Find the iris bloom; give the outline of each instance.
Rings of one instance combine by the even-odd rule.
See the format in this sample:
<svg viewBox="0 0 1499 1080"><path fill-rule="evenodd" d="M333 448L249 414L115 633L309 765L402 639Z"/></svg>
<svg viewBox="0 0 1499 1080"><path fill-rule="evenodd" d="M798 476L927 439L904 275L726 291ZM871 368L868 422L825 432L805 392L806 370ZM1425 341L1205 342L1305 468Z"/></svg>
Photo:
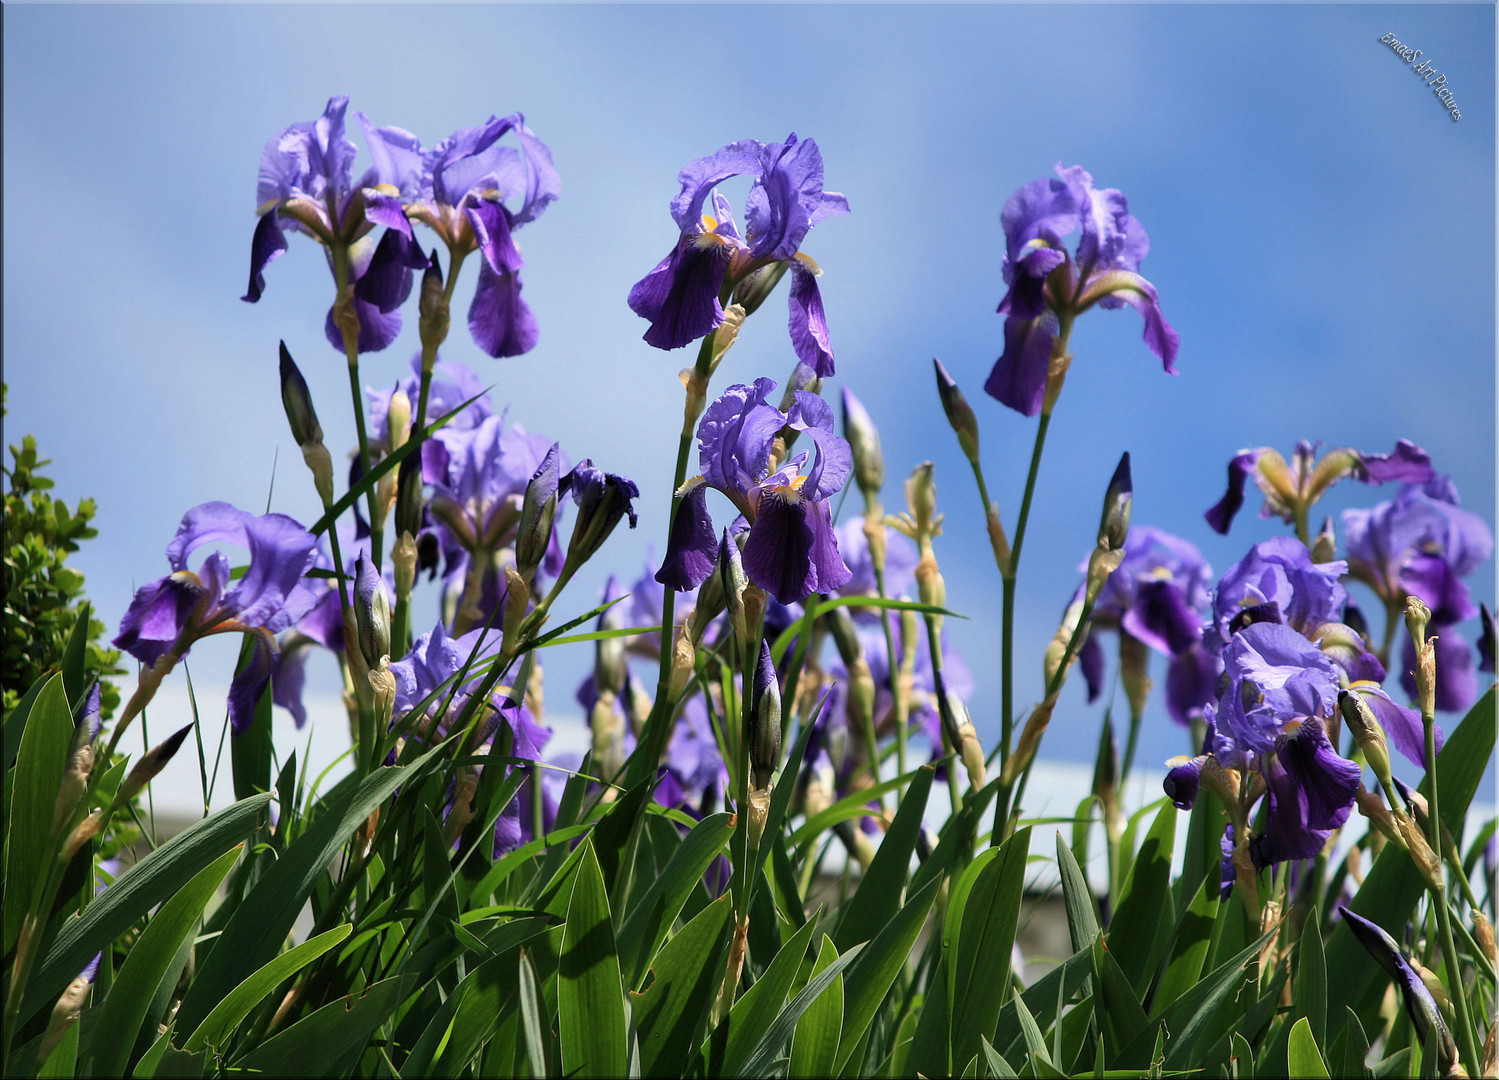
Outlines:
<svg viewBox="0 0 1499 1080"><path fill-rule="evenodd" d="M304 579L317 557L315 538L290 516L272 513L257 517L223 502L207 502L187 512L166 552L172 573L139 589L121 622L114 644L151 668L163 663L169 671L201 637L222 633L247 633L254 643L250 659L230 684L229 713L235 735L243 732L252 723L254 707L271 677L279 654L275 634L301 619L316 604L317 596ZM187 567L189 556L204 544L228 542L250 549L250 563L243 577L233 582L229 559L217 550L208 555L195 572Z"/></svg>
<svg viewBox="0 0 1499 1080"><path fill-rule="evenodd" d="M391 157L374 151L375 165L354 182L352 169L357 147L346 135L344 121L348 98L342 95L330 98L320 119L290 125L267 143L261 158L257 191L259 220L253 237L249 286L243 300L256 303L264 291L263 269L289 247L285 230L304 233L329 249L335 244L348 245L361 352L382 350L396 338L401 324L398 309L411 292L413 269L425 267L428 261L416 244L401 201L411 180ZM330 307L324 332L335 348L343 350L343 339ZM386 128L387 138L415 139L399 129ZM371 233L379 225L387 229L377 245ZM372 130L366 117L359 115L367 134Z"/></svg>
<svg viewBox="0 0 1499 1080"><path fill-rule="evenodd" d="M1373 589L1389 609L1398 610L1408 595L1418 596L1432 612L1429 633L1435 637L1437 653L1436 708L1445 711L1464 711L1477 696L1478 684L1471 648L1456 626L1481 612L1463 580L1492 555L1493 534L1482 518L1461 508L1455 487L1446 475L1436 476L1421 484L1407 483L1394 498L1369 509L1343 512L1349 564L1353 575ZM1415 694L1414 680L1409 673L1415 666L1414 649L1407 638L1404 646L1402 683L1410 694Z"/></svg>
<svg viewBox="0 0 1499 1080"><path fill-rule="evenodd" d="M1400 439L1390 455L1364 453L1347 448L1333 449L1317 460L1317 444L1300 440L1289 465L1277 450L1267 447L1241 450L1228 465L1228 487L1223 498L1203 515L1213 529L1225 536L1245 497L1246 480L1252 477L1265 496L1261 517L1279 516L1288 523L1304 518L1308 509L1335 482L1351 475L1371 485L1394 481L1423 482L1434 476L1428 453L1408 440Z"/></svg>
<svg viewBox="0 0 1499 1080"><path fill-rule="evenodd" d="M1067 167L1057 164L1058 179L1039 179L1021 187L1006 202L1000 217L1008 245L1002 271L1009 288L997 311L1006 315L1004 350L986 382L984 390L1004 404L1030 417L1042 409L1050 358L1062 315L1074 317L1096 304L1104 308L1134 307L1144 317L1144 343L1163 363L1166 373L1174 374L1179 338L1161 314L1156 288L1139 274L1140 263L1150 250L1148 234L1128 210L1126 196L1114 189L1097 189L1090 174L1079 166ZM1075 254L1068 251L1063 239L1082 229Z"/></svg>
<svg viewBox="0 0 1499 1080"><path fill-rule="evenodd" d="M716 565L717 536L705 503L709 486L725 494L750 524L742 558L748 579L783 603L799 602L814 592L824 593L843 587L852 577L839 552L827 500L844 486L853 466L848 442L834 434L832 410L821 398L800 390L785 414L765 400L776 384L763 377L752 386L736 383L706 409L698 429L701 475L689 479L678 493L684 497L674 519L666 559L655 577L665 586L678 590L700 586ZM815 450L802 450L784 462L772 460L773 443L781 429L788 426L811 436Z"/></svg>
<svg viewBox="0 0 1499 1080"><path fill-rule="evenodd" d="M538 330L535 316L521 296L520 269L525 263L513 238L514 230L537 219L560 194L560 180L547 146L527 127L519 112L503 118L491 117L482 125L457 131L426 152L415 139L398 129L366 129L376 162L387 162L415 194L405 213L428 226L442 238L455 262L474 250L484 256L468 316L469 331L481 349L494 358L522 355L536 345ZM517 146L501 141L511 134Z"/></svg>
<svg viewBox="0 0 1499 1080"><path fill-rule="evenodd" d="M1211 652L1218 655L1238 630L1253 622L1283 623L1307 636L1325 623L1341 622L1348 596L1340 580L1348 569L1345 562L1313 563L1307 546L1291 537L1275 537L1254 546L1248 555L1228 571L1220 581L1213 600L1213 625L1204 635L1204 646Z"/></svg>
<svg viewBox="0 0 1499 1080"><path fill-rule="evenodd" d="M630 290L628 306L651 324L643 340L660 349L677 349L713 331L725 318L723 303L730 288L756 273L771 275L769 285L789 267L791 274L789 333L798 356L822 378L834 373L834 358L816 278L822 272L815 262L798 250L809 230L825 219L849 213L845 196L823 190L824 168L815 140L800 140L792 133L784 143L765 144L745 139L689 164L679 173L680 190L669 209L681 233L669 254ZM714 188L726 180L744 174L754 178L745 206L746 234L742 236L733 221L728 200ZM757 289L757 297L745 303L750 309L764 297ZM712 212L704 213L711 195Z"/></svg>
<svg viewBox="0 0 1499 1080"><path fill-rule="evenodd" d="M1101 693L1104 658L1096 632L1112 628L1170 658L1166 684L1166 703L1173 718L1184 725L1201 712L1203 704L1217 697L1217 683L1221 665L1201 648L1203 628L1209 622L1211 569L1196 545L1149 525L1132 527L1124 544L1124 560L1104 585L1095 604L1090 632L1079 654L1079 664L1087 681L1090 702ZM1078 569L1086 572L1087 560Z"/></svg>

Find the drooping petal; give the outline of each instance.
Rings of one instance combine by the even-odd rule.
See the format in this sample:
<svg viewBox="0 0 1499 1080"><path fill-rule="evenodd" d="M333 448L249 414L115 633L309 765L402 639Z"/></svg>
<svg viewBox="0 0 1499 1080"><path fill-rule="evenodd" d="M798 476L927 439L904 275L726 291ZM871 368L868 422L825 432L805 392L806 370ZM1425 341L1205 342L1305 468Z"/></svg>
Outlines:
<svg viewBox="0 0 1499 1080"><path fill-rule="evenodd" d="M463 211L473 230L477 247L490 269L497 274L518 271L524 264L511 236L512 225L510 213L500 202L470 195L463 200Z"/></svg>
<svg viewBox="0 0 1499 1080"><path fill-rule="evenodd" d="M1171 766L1163 782L1163 790L1179 810L1192 810L1200 787L1201 771L1207 760L1205 756L1191 757L1179 756L1169 760L1166 765Z"/></svg>
<svg viewBox="0 0 1499 1080"><path fill-rule="evenodd" d="M112 643L147 665L154 665L180 637L206 592L195 576L183 570L141 587L136 593L121 622L119 633Z"/></svg>
<svg viewBox="0 0 1499 1080"><path fill-rule="evenodd" d="M672 522L666 557L653 579L665 586L679 592L698 587L714 570L717 545L712 521L706 506L706 486L699 477L684 484L687 490Z"/></svg>
<svg viewBox="0 0 1499 1080"><path fill-rule="evenodd" d="M361 299L356 296L354 301L359 327L356 349L361 353L381 351L392 343L399 334L402 322L399 310L383 313L378 305ZM330 306L324 324L325 337L336 351L344 352L343 333L335 320L334 308Z"/></svg>
<svg viewBox="0 0 1499 1080"><path fill-rule="evenodd" d="M1189 726L1194 718L1201 718L1206 706L1217 699L1219 675L1222 669L1221 663L1199 645L1172 658L1167 668L1165 698L1168 714L1180 725Z"/></svg>
<svg viewBox="0 0 1499 1080"><path fill-rule="evenodd" d="M700 240L696 236L683 235L670 254L631 289L628 300L631 309L652 323L644 336L648 344L661 349L679 348L709 333L722 322L724 315L719 296L734 248L728 244Z"/></svg>
<svg viewBox="0 0 1499 1080"><path fill-rule="evenodd" d="M1246 481L1250 473L1256 467L1265 447L1241 451L1230 460L1228 467L1228 488L1222 499L1205 513L1205 517L1210 526L1221 535L1226 535L1234 518L1244 503Z"/></svg>
<svg viewBox="0 0 1499 1080"><path fill-rule="evenodd" d="M265 284L263 273L265 268L288 249L288 242L280 226L276 211L273 207L259 218L253 235L251 265L248 289L242 300L253 303L257 302L263 294Z"/></svg>
<svg viewBox="0 0 1499 1080"><path fill-rule="evenodd" d="M1158 295L1154 286L1138 274L1123 270L1112 270L1090 278L1079 300L1079 308L1085 307L1106 298L1113 298L1135 308L1141 315L1144 321L1143 339L1148 348L1160 359L1167 374L1178 374L1174 363L1179 347L1179 335L1166 321L1160 310Z"/></svg>
<svg viewBox="0 0 1499 1080"><path fill-rule="evenodd" d="M1160 652L1173 656L1181 654L1200 642L1204 619L1191 608L1182 589L1174 582L1163 579L1138 582L1134 603L1125 611L1121 624L1130 634Z"/></svg>
<svg viewBox="0 0 1499 1080"><path fill-rule="evenodd" d="M280 650L272 675L273 704L286 709L292 714L296 726L299 730L306 725L307 715L304 699L306 660L312 646L312 641L299 640L292 644L283 646Z"/></svg>
<svg viewBox="0 0 1499 1080"><path fill-rule="evenodd" d="M1355 794L1360 788L1362 771L1358 765L1338 755L1329 742L1319 719L1311 718L1292 733L1277 741L1277 751L1280 762L1299 787L1306 801L1306 823L1310 828L1320 830L1338 828L1345 822L1352 808Z"/></svg>
<svg viewBox="0 0 1499 1080"><path fill-rule="evenodd" d="M792 283L789 295L789 330L793 346L800 360L811 367L819 378L829 377L835 373L834 357L829 338L824 309L818 288L815 273L807 267L802 259L796 258L791 261Z"/></svg>
<svg viewBox="0 0 1499 1080"><path fill-rule="evenodd" d="M1090 704L1097 700L1103 690L1105 659L1102 647L1096 635L1090 631L1078 653L1078 664L1084 678L1087 691L1087 699Z"/></svg>
<svg viewBox="0 0 1499 1080"><path fill-rule="evenodd" d="M1059 324L1055 314L1047 312L1031 320L1008 316L1005 325L1005 349L985 383L984 390L1003 404L1027 416L1033 416L1040 412L1044 399L1050 356Z"/></svg>
<svg viewBox="0 0 1499 1080"><path fill-rule="evenodd" d="M535 346L539 337L539 328L534 314L521 295L522 284L518 272L495 273L486 261L480 265L479 276L468 317L469 329L476 344L490 357L499 358L522 355Z"/></svg>
<svg viewBox="0 0 1499 1080"><path fill-rule="evenodd" d="M266 633L251 633L252 649L244 667L235 674L230 686L228 700L228 710L233 736L242 736L252 724L256 705L266 690L270 681L275 659L273 640Z"/></svg>
<svg viewBox="0 0 1499 1080"><path fill-rule="evenodd" d="M1254 865L1260 869L1284 861L1312 858L1321 852L1332 830L1314 828L1309 822L1306 796L1298 783L1273 757L1266 758L1263 768L1268 785L1269 815L1264 833L1251 838L1249 849Z"/></svg>
<svg viewBox="0 0 1499 1080"><path fill-rule="evenodd" d="M355 283L355 296L359 300L375 306L383 316L397 310L409 298L413 283L413 270L425 266L428 261L418 245L396 230L387 229L383 235L363 273Z"/></svg>

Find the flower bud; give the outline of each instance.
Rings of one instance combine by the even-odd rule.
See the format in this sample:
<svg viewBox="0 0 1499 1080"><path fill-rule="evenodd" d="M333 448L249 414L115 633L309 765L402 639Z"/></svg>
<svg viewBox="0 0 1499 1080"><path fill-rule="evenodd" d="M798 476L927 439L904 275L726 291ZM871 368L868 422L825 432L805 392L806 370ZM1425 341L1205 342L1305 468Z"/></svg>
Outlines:
<svg viewBox="0 0 1499 1080"><path fill-rule="evenodd" d="M905 485L909 516L909 521L915 538L930 537L940 534L941 516L936 514L937 503L934 479L934 463L927 461L914 468Z"/></svg>
<svg viewBox="0 0 1499 1080"><path fill-rule="evenodd" d="M354 604L359 649L367 667L371 669L377 668L382 658L388 657L390 650L390 608L383 582L369 560L362 551L357 558Z"/></svg>
<svg viewBox="0 0 1499 1080"><path fill-rule="evenodd" d="M58 857L59 866L65 866L87 842L97 836L102 827L104 812L103 808L96 808L75 827L65 841Z"/></svg>
<svg viewBox="0 0 1499 1080"><path fill-rule="evenodd" d="M1377 795L1361 788L1355 792L1355 801L1360 814L1368 820L1372 827L1404 850L1404 840L1396 825L1394 816L1384 801Z"/></svg>
<svg viewBox="0 0 1499 1080"><path fill-rule="evenodd" d="M1392 774L1386 736L1374 713L1357 692L1350 690L1340 690L1338 696L1339 709L1353 737L1382 786L1387 790L1391 790Z"/></svg>
<svg viewBox="0 0 1499 1080"><path fill-rule="evenodd" d="M121 785L115 797L114 806L124 806L132 799L157 775L161 772L179 750L186 736L194 725L190 722L150 750L137 762Z"/></svg>
<svg viewBox="0 0 1499 1080"><path fill-rule="evenodd" d="M1200 786L1210 792L1216 798L1228 814L1233 815L1238 805L1241 776L1238 770L1225 768L1210 754L1202 767L1199 779Z"/></svg>
<svg viewBox="0 0 1499 1080"><path fill-rule="evenodd" d="M1098 545L1110 551L1123 550L1128 533L1132 503L1132 484L1129 452L1124 452L1110 482L1105 496L1098 534Z"/></svg>
<svg viewBox="0 0 1499 1080"><path fill-rule="evenodd" d="M594 682L596 690L602 695L605 690L617 694L625 688L626 679L625 636L615 636L596 639L595 646ZM615 604L600 614L595 627L600 631L620 629L623 625L619 613L619 605ZM606 597L612 590L612 580L606 588Z"/></svg>
<svg viewBox="0 0 1499 1080"><path fill-rule="evenodd" d="M1024 726L1015 750L1010 756L1003 770L1003 780L1006 785L1013 785L1032 760L1049 725L1055 702L1051 699L1046 699L1033 709Z"/></svg>
<svg viewBox="0 0 1499 1080"><path fill-rule="evenodd" d="M410 398L403 389L397 388L390 399L387 415L387 442L389 450L393 452L401 447L408 439L411 433L412 409Z"/></svg>
<svg viewBox="0 0 1499 1080"><path fill-rule="evenodd" d="M734 345L747 313L741 305L734 303L725 309L723 320L714 331L708 370L709 375L714 373L728 351ZM706 393L706 382L699 380L701 385L698 391L697 412L692 419L695 423L696 415L701 415ZM692 395L693 387L689 386L689 399ZM689 425L688 429L689 435L692 429ZM696 369L687 369L690 373Z"/></svg>
<svg viewBox="0 0 1499 1080"><path fill-rule="evenodd" d="M1313 564L1322 564L1331 562L1336 560L1336 540L1332 518L1328 516L1325 520L1319 533L1311 548L1310 557Z"/></svg>
<svg viewBox="0 0 1499 1080"><path fill-rule="evenodd" d="M1139 716L1143 714L1153 683L1148 674L1149 649L1143 642L1126 631L1121 630L1119 645L1120 679L1124 687L1132 716Z"/></svg>
<svg viewBox="0 0 1499 1080"><path fill-rule="evenodd" d="M748 633L748 619L746 607L745 591L748 581L743 565L741 552L738 544L725 529L721 536L715 575L730 627L738 641L746 641Z"/></svg>
<svg viewBox="0 0 1499 1080"><path fill-rule="evenodd" d="M577 506L577 515L567 555L567 565L574 569L592 557L624 516L628 514L630 529L636 527L637 517L631 501L640 495L637 486L627 478L594 468L590 459L584 459L565 477L559 490L570 490Z"/></svg>
<svg viewBox="0 0 1499 1080"><path fill-rule="evenodd" d="M403 458L398 469L397 493L394 514L395 530L398 535L409 534L414 538L422 531L423 483L420 455L413 451Z"/></svg>
<svg viewBox="0 0 1499 1080"><path fill-rule="evenodd" d="M789 268L789 261L774 261L744 276L735 286L732 296L732 302L742 307L746 316L755 312L769 296Z"/></svg>
<svg viewBox="0 0 1499 1080"><path fill-rule="evenodd" d="M86 791L89 777L94 766L95 754L91 743L85 743L72 753L62 779L54 812L53 835L58 836L70 821Z"/></svg>
<svg viewBox="0 0 1499 1080"><path fill-rule="evenodd" d="M1043 654L1044 685L1050 686L1061 666L1071 640L1078 629L1084 605L1084 599L1079 597L1069 604L1054 636Z"/></svg>
<svg viewBox="0 0 1499 1080"><path fill-rule="evenodd" d="M315 487L324 506L329 508L333 502L333 469L331 456L323 443L319 442L305 443L301 448L306 465L313 476Z"/></svg>
<svg viewBox="0 0 1499 1080"><path fill-rule="evenodd" d="M1101 543L1093 549L1090 555L1086 576L1085 594L1088 604L1096 601L1108 579L1121 564L1125 554L1123 548L1110 550Z"/></svg>
<svg viewBox="0 0 1499 1080"><path fill-rule="evenodd" d="M1409 633L1418 653L1425 641L1425 632L1431 616L1430 610L1419 597L1412 595L1406 597L1405 606L1405 622Z"/></svg>
<svg viewBox="0 0 1499 1080"><path fill-rule="evenodd" d="M938 359L934 358L933 362L935 370L939 396L948 421L957 436L962 450L971 463L977 464L979 453L979 434L976 417L961 390Z"/></svg>
<svg viewBox="0 0 1499 1080"><path fill-rule="evenodd" d="M845 386L842 391L843 421L844 435L849 444L854 463L855 479L866 499L875 497L883 486L884 464L878 429L858 398Z"/></svg>
<svg viewBox="0 0 1499 1080"><path fill-rule="evenodd" d="M280 377L282 401L294 440L303 447L310 443L322 443L323 435L306 382L283 341L280 345Z"/></svg>
<svg viewBox="0 0 1499 1080"><path fill-rule="evenodd" d="M1454 1041L1437 1004L1424 982L1411 966L1394 939L1382 927L1344 907L1339 907L1345 923L1368 952L1391 977L1402 996L1406 1010L1421 1042L1434 1037L1437 1044L1439 1073L1445 1074L1456 1062L1457 1053Z"/></svg>
<svg viewBox="0 0 1499 1080"><path fill-rule="evenodd" d="M522 576L529 581L545 557L550 540L556 512L560 479L560 453L558 444L554 443L532 476L525 491L515 544L516 566Z"/></svg>
<svg viewBox="0 0 1499 1080"><path fill-rule="evenodd" d="M424 360L429 356L435 361L437 348L445 341L450 323L449 304L445 296L443 274L435 247L431 254L429 264L423 275L419 300L419 331Z"/></svg>
<svg viewBox="0 0 1499 1080"><path fill-rule="evenodd" d="M401 531L391 553L393 573L398 601L409 598L414 587L419 557L417 543L410 532ZM397 643L397 648L405 649L406 642Z"/></svg>
<svg viewBox="0 0 1499 1080"><path fill-rule="evenodd" d="M1471 909L1470 913L1474 929L1474 938L1480 949L1489 960L1491 964L1499 963L1499 949L1496 944L1494 928L1483 911L1476 909Z"/></svg>
<svg viewBox="0 0 1499 1080"><path fill-rule="evenodd" d="M748 800L747 839L750 851L758 852L768 819L770 804L770 793L763 787L749 793Z"/></svg>
<svg viewBox="0 0 1499 1080"><path fill-rule="evenodd" d="M67 987L57 1001L51 1014L47 1028L38 1047L36 1062L38 1070L47 1061L68 1031L79 1019L91 988L95 980L102 957L100 952L91 961Z"/></svg>
<svg viewBox="0 0 1499 1080"><path fill-rule="evenodd" d="M617 706L617 696L612 690L604 689L599 691L589 715L594 763L604 777L612 777L618 773L624 762L624 723Z"/></svg>
<svg viewBox="0 0 1499 1080"><path fill-rule="evenodd" d="M780 689L769 645L762 640L758 664L755 669L750 714L750 727L748 741L752 780L751 789L759 790L767 787L781 758L782 744L781 704Z"/></svg>
<svg viewBox="0 0 1499 1080"><path fill-rule="evenodd" d="M787 381L779 407L781 413L788 413L795 403L797 392L806 392L816 395L820 394L823 380L817 376L815 369L806 363L799 361ZM788 434L794 439L797 432L793 431Z"/></svg>
<svg viewBox="0 0 1499 1080"><path fill-rule="evenodd" d="M502 639L506 646L513 647L517 644L516 635L529 607L531 596L530 587L514 567L505 567L506 589L503 602L502 625Z"/></svg>

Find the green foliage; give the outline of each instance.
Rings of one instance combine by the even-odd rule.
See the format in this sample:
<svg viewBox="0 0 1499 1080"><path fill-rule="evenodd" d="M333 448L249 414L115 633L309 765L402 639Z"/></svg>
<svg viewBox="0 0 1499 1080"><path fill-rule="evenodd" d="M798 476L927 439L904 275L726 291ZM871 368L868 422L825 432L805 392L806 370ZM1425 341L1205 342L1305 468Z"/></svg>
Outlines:
<svg viewBox="0 0 1499 1080"><path fill-rule="evenodd" d="M3 712L10 713L25 692L45 674L60 669L69 637L80 617L87 617L87 667L100 675L121 675L120 653L103 645L105 624L85 613L83 574L67 564L67 557L98 532L90 524L97 512L93 498L82 498L73 511L49 493L54 482L41 471L51 460L39 457L34 436L27 434L20 446L10 445L11 464L4 469L6 480L3 568L0 572L0 585L4 592L4 618L0 622L0 690L3 694ZM104 717L111 716L119 701L119 691L106 681L101 688Z"/></svg>

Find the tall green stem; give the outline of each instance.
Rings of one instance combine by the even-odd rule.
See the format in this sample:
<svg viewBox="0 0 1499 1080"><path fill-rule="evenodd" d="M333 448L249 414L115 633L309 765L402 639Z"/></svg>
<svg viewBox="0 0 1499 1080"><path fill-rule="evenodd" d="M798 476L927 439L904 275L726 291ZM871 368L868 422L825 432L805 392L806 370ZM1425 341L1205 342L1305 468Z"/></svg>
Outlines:
<svg viewBox="0 0 1499 1080"><path fill-rule="evenodd" d="M359 380L358 326L356 317L340 318L338 309L347 301L351 305L353 301L353 285L351 279L348 244L336 242L331 245L337 293L335 304L335 321L341 333L347 364L352 405L358 437L361 474L368 475L371 467L369 444ZM383 522L377 512L376 485L372 485L366 493L367 510L370 518L372 559L377 570L382 564L383 534ZM354 315L350 305L349 314Z"/></svg>

